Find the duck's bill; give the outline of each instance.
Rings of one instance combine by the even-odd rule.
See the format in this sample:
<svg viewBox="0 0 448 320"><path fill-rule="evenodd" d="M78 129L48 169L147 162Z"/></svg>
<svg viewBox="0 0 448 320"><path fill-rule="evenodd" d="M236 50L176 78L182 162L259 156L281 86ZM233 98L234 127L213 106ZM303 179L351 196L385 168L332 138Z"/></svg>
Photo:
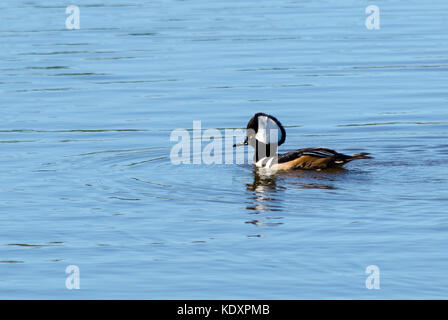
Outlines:
<svg viewBox="0 0 448 320"><path fill-rule="evenodd" d="M248 139L246 138L244 142L236 144L233 145L234 148L237 147L241 146L248 145Z"/></svg>

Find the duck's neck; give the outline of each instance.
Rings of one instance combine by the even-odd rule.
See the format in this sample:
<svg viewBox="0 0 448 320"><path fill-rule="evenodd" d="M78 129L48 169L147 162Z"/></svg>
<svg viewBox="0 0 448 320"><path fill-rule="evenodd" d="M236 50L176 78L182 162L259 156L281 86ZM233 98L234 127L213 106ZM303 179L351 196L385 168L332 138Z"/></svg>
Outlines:
<svg viewBox="0 0 448 320"><path fill-rule="evenodd" d="M254 162L258 162L261 158L262 159L266 157L269 157L277 155L277 150L278 146L275 144L265 144L258 141L257 142L255 146Z"/></svg>

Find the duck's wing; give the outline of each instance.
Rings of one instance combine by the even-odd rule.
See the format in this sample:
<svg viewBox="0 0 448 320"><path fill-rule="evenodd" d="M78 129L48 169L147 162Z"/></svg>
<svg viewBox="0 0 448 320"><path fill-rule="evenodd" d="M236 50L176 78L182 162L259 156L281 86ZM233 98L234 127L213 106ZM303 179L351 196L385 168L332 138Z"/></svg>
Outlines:
<svg viewBox="0 0 448 320"><path fill-rule="evenodd" d="M370 158L367 153L362 153L351 155L342 154L330 149L324 148L306 148L278 155L278 168L283 170L296 169L321 169L339 167L352 160L359 159L366 159Z"/></svg>

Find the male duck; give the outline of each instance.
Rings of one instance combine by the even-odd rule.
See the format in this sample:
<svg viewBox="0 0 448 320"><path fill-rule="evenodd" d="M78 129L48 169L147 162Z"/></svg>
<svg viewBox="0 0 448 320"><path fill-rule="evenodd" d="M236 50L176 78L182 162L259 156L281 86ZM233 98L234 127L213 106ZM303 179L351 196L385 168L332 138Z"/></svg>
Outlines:
<svg viewBox="0 0 448 320"><path fill-rule="evenodd" d="M239 144L235 144L234 147L244 145L249 145L255 148L254 163L257 167L266 168L274 170L284 170L301 169L318 170L341 167L345 164L353 160L362 159L370 159L369 153L359 153L351 155L342 154L330 149L324 148L305 148L283 154L277 154L277 148L285 142L286 136L285 130L281 123L273 116L263 113L256 113L249 121L247 127L246 138L244 142Z"/></svg>

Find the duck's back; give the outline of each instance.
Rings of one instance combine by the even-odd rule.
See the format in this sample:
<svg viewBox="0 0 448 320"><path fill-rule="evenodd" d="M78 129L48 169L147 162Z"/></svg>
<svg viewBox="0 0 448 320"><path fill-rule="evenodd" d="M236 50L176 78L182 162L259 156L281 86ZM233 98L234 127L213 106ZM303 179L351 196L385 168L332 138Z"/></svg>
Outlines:
<svg viewBox="0 0 448 320"><path fill-rule="evenodd" d="M360 153L352 155L348 155L342 154L330 149L324 148L305 148L279 155L278 154L276 170L306 169L310 169L313 170L340 167L350 161L357 159L369 159L368 153Z"/></svg>

